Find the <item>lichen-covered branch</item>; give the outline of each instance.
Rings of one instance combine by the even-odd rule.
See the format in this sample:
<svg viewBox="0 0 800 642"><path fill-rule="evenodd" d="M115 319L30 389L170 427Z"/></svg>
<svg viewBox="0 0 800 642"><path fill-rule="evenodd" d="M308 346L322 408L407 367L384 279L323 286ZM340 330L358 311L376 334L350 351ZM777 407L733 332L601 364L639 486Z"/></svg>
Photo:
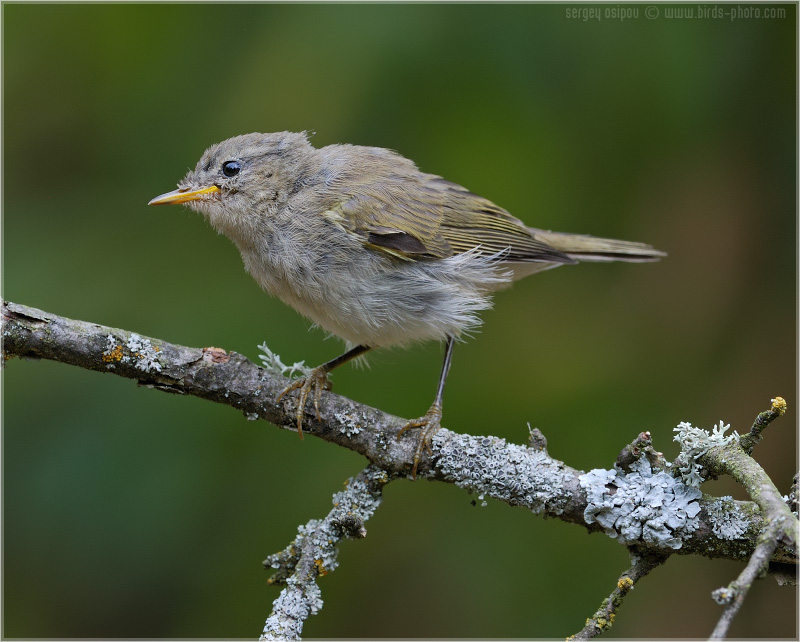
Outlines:
<svg viewBox="0 0 800 642"><path fill-rule="evenodd" d="M371 517L380 504L382 488L390 479L386 472L371 464L356 477L350 479L345 490L333 495L333 508L323 520L312 520L298 528L298 535L293 542L282 551L269 556L264 562L264 567L277 569L270 579L269 583L286 585L273 604L273 610L267 620L260 640L299 640L305 620L311 615L316 614L322 606L321 592L316 583L317 578L334 570L337 566L338 545L342 538L366 538L365 522Z"/></svg>
<svg viewBox="0 0 800 642"><path fill-rule="evenodd" d="M781 518L769 524L761 535L757 546L746 566L737 578L726 587L715 590L712 594L713 599L718 603L727 605L710 637L711 640L720 640L726 638L733 619L740 609L754 581L766 572L771 557L776 548L781 537L781 531L787 527Z"/></svg>
<svg viewBox="0 0 800 642"><path fill-rule="evenodd" d="M433 438L430 452L418 463L417 478L454 484L483 499L490 498L584 526L591 532L604 532L627 547L637 559L579 636L586 639L607 629L624 595L635 582L671 554L693 554L749 562L739 578L715 597L730 602L718 628L723 636L752 582L772 562L796 565L797 520L764 471L748 456L765 426L783 411L776 399L770 412L760 414L748 436L726 435L722 421L711 433L682 422L676 429L683 450L672 464L653 448L651 433L641 433L623 450L612 468L583 472L549 456L543 434L533 430L528 445L517 445L493 436L473 436L442 429ZM288 383L281 373L299 369L302 364L286 366L271 352L264 359L268 367L259 367L241 355L218 348L191 348L141 336L129 331L66 318L6 301L2 306L4 358L44 358L133 379L142 385L166 392L192 395L234 407L251 419L262 419L294 432L297 404L291 394L277 404L275 399ZM364 536L364 524L380 503L381 488L392 479L410 475L416 442L397 436L406 421L326 391L320 398L319 413L307 412L303 422L306 432L364 455L372 463L334 498L334 508L327 517L301 526L296 541L264 562L277 570L271 581L285 585L264 628L263 639L299 639L304 621L322 605L316 578L336 567L336 546L342 537ZM698 490L700 482L727 473L742 483L754 501L709 497Z"/></svg>
<svg viewBox="0 0 800 642"><path fill-rule="evenodd" d="M759 508L762 516L767 524L781 523L780 534L782 542L789 547L796 548L798 536L798 521L768 475L758 463L744 451L738 443L733 443L711 450L699 460L705 468L715 476L727 474L740 483Z"/></svg>
<svg viewBox="0 0 800 642"><path fill-rule="evenodd" d="M529 446L509 443L504 439L460 434L443 428L432 440L432 455L425 455L419 465L417 478L454 484L482 498L491 498L586 527L589 531L611 533L623 544L657 552L693 554L747 561L765 524L756 503L693 495L659 473L663 464L652 465L649 473L640 466L631 477L613 471L585 473L547 455L542 437ZM257 365L237 353L215 348L192 348L138 335L129 331L66 318L6 301L2 306L4 357L44 358L133 379L142 385L166 392L193 395L237 408L251 419L264 419L284 429L296 431L294 398L289 394L279 405L273 401L288 381L283 377ZM414 440L396 437L406 421L327 391L320 397L320 421L313 411L306 414L303 425L308 433L359 453L391 476L409 476L414 458ZM617 487L626 489L634 504L604 505L603 490L613 475ZM792 547L779 545L772 560L796 564L796 554ZM637 494L634 489L661 492L672 498L660 509L655 498ZM650 435L643 432L637 446L650 441Z"/></svg>
<svg viewBox="0 0 800 642"><path fill-rule="evenodd" d="M49 359L91 370L108 373L135 380L140 385L171 393L192 395L230 406L242 412L249 419L264 419L279 427L296 432L294 396L289 395L278 405L274 400L288 382L283 376L255 364L240 354L214 347L194 348L178 345L125 330L67 318L5 301L2 306L3 336L3 351L6 359L12 357ZM304 426L306 432L359 453L388 471L398 473L410 468L415 445L411 439L395 439L403 420L331 393L325 393L320 402L321 422L312 411L305 417Z"/></svg>
<svg viewBox="0 0 800 642"><path fill-rule="evenodd" d="M773 421L785 413L787 405L785 400L780 397L773 399L771 408L760 413L756 418L748 434L744 435L740 438L740 445L746 454L751 454L755 446L761 441L763 430Z"/></svg>
<svg viewBox="0 0 800 642"><path fill-rule="evenodd" d="M697 462L706 475L716 477L726 473L741 484L759 508L765 524L757 539L757 545L744 569L737 579L728 585L713 592L712 596L718 603L727 605L710 639L724 639L735 616L738 612L753 582L767 571L771 559L779 544L796 551L798 538L798 519L764 470L749 454L761 438L761 432L771 421L785 412L786 403L781 397L773 398L770 410L760 413L748 434L738 438L727 438L697 457ZM724 523L717 519L718 524Z"/></svg>

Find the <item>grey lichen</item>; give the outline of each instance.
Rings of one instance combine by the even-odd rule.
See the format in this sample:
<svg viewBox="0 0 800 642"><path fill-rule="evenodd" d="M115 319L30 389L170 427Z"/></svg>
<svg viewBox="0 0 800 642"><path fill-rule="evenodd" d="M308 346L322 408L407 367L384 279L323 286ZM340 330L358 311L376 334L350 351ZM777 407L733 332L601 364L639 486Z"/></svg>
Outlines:
<svg viewBox="0 0 800 642"><path fill-rule="evenodd" d="M788 505L792 513L796 518L798 516L800 505L800 492L798 492L798 488L800 485L800 474L795 474L792 481L789 495L784 495L783 498L784 502Z"/></svg>
<svg viewBox="0 0 800 642"><path fill-rule="evenodd" d="M563 463L551 458L543 451L508 443L502 438L465 435L442 431L433 438L433 445L437 467L444 478L462 488L479 494L481 500L487 496L515 505L527 506L535 513L546 511L551 514L561 514L570 496L565 488Z"/></svg>
<svg viewBox="0 0 800 642"><path fill-rule="evenodd" d="M269 617L265 625L260 640L300 640L304 621L311 615L316 615L322 607L323 603L319 587L313 583L304 583L293 577L287 578L287 584L273 604L273 614L280 613L281 618Z"/></svg>
<svg viewBox="0 0 800 642"><path fill-rule="evenodd" d="M284 364L279 355L275 353L267 346L266 341L257 347L263 352L259 356L265 369L276 374L280 374L285 376L291 378L297 375L307 375L312 371L310 367L306 366L304 361L296 362L289 366Z"/></svg>
<svg viewBox="0 0 800 642"><path fill-rule="evenodd" d="M725 605L730 603L736 595L736 592L730 587L723 587L716 589L712 592L712 598L716 602L721 605Z"/></svg>
<svg viewBox="0 0 800 642"><path fill-rule="evenodd" d="M298 534L292 544L283 551L270 556L264 561L264 565L279 570L272 579L272 583L281 583L294 569L298 562L298 555L313 552L314 564L320 574L327 574L338 567L338 550L335 546L343 536L354 536L346 526L352 521L355 515L362 524L371 517L380 504L381 496L372 494L367 480L356 477L348 480L347 488L333 495L333 509L323 520L313 519L303 525L298 526ZM379 481L386 477L386 472L376 468Z"/></svg>
<svg viewBox="0 0 800 642"><path fill-rule="evenodd" d="M334 570L338 565L338 543L343 538L362 538L366 536L364 522L372 516L381 503L381 489L389 480L387 473L372 464L354 478L349 479L344 490L333 494L333 508L324 519L312 519L307 524L298 526L298 534L294 541L282 551L268 557L264 562L265 567L276 569L276 573L270 578L270 583L286 584L273 605L273 611L267 620L260 640L290 640L299 639L305 619L321 610L323 600L315 579Z"/></svg>
<svg viewBox="0 0 800 642"><path fill-rule="evenodd" d="M159 350L152 345L150 339L144 339L136 334L131 334L126 345L134 362L134 366L143 371L148 373L153 371L161 373L162 367L157 359ZM126 358L123 357L123 363Z"/></svg>
<svg viewBox="0 0 800 642"><path fill-rule="evenodd" d="M102 354L103 361L107 363L107 368L113 369L116 361L123 364L130 364L146 373L162 371L162 365L158 362L159 348L153 346L150 340L141 337L133 332L124 345L111 334L106 336L106 348ZM127 348L127 353L123 348Z"/></svg>
<svg viewBox="0 0 800 642"><path fill-rule="evenodd" d="M588 503L583 515L588 525L597 521L609 536L617 538L626 545L645 544L663 549L679 549L682 545L682 538L698 529L700 506L697 501L701 496L700 491L685 485L664 471L653 474L649 461L644 456L631 465L629 474L617 469L608 470L596 469L579 477L581 486L586 490Z"/></svg>
<svg viewBox="0 0 800 642"><path fill-rule="evenodd" d="M707 507L707 511L712 527L712 532L721 539L728 540L742 539L746 534L750 525L749 520L733 499L729 496L725 496L711 502Z"/></svg>
<svg viewBox="0 0 800 642"><path fill-rule="evenodd" d="M725 425L721 419L719 424L713 428L711 433L705 430L694 427L688 422L681 422L674 430L677 434L673 439L681 444L681 451L672 464L685 484L697 488L705 479L702 468L697 460L714 447L727 445L738 440L740 436L735 431L726 437L724 433L730 428L730 424Z"/></svg>
<svg viewBox="0 0 800 642"><path fill-rule="evenodd" d="M362 426L357 418L346 412L335 412L334 417L341 425L340 429L342 433L349 437L355 436L361 432Z"/></svg>

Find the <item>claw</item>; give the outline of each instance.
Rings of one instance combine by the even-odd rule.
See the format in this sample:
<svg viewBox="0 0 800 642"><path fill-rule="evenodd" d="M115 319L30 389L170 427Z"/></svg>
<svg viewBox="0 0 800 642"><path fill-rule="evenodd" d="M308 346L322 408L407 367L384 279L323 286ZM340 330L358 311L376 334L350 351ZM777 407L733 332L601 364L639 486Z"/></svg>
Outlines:
<svg viewBox="0 0 800 642"><path fill-rule="evenodd" d="M414 456L412 472L412 478L415 479L423 448L430 455L432 454L431 441L433 437L441 427L442 410L439 404L434 403L424 416L410 421L400 430L397 436L399 438L406 431L413 428L422 428L417 445Z"/></svg>
<svg viewBox="0 0 800 642"><path fill-rule="evenodd" d="M320 421L319 403L322 390L329 390L331 387L328 377L328 369L323 366L319 366L311 371L307 376L299 378L291 383L280 392L276 399L276 403L280 402L285 395L293 390L299 390L297 401L296 419L298 432L301 439L303 439L302 427L305 407L309 396L313 388L313 402L316 418Z"/></svg>

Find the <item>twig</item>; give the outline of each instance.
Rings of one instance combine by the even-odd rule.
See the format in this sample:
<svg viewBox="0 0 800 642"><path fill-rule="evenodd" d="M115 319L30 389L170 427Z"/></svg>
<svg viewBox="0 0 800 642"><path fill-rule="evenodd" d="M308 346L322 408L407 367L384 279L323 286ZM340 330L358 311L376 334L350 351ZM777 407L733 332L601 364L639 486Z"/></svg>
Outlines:
<svg viewBox="0 0 800 642"><path fill-rule="evenodd" d="M323 520L312 520L298 529L298 536L286 549L267 558L264 562L265 568L274 568L278 571L270 578L269 583L286 585L273 604L273 610L267 620L260 640L299 640L305 620L311 615L316 614L322 606L321 592L316 582L319 577L333 571L337 566L338 544L343 537L356 538L367 537L364 522L370 518L381 503L382 488L390 479L386 472L372 464L355 477L350 479L344 491L334 494L333 499L334 507Z"/></svg>
<svg viewBox="0 0 800 642"><path fill-rule="evenodd" d="M768 526L759 539L759 543L745 568L737 578L726 587L715 590L711 595L718 604L728 604L709 638L713 640L721 640L726 638L733 619L740 609L749 590L756 579L766 572L769 562L778 544L780 532L784 527L780 519Z"/></svg>
<svg viewBox="0 0 800 642"><path fill-rule="evenodd" d="M734 617L738 612L754 580L766 571L776 549L782 544L796 550L798 538L798 521L772 481L763 469L750 455L755 444L760 440L763 429L773 420L785 412L786 403L781 397L773 398L771 409L759 414L748 435L721 446L714 447L698 458L698 462L714 477L727 473L741 484L760 509L764 522L764 527L757 539L757 544L745 568L736 580L712 593L713 599L719 603L728 605L719 620L710 638L716 640L725 638Z"/></svg>
<svg viewBox="0 0 800 642"><path fill-rule="evenodd" d="M632 566L621 575L614 590L608 597L604 599L600 607L591 617L587 619L585 627L574 635L567 640L589 640L609 630L613 625L614 620L624 598L630 590L634 589L636 583L658 566L666 561L667 555L639 555L632 553Z"/></svg>
<svg viewBox="0 0 800 642"><path fill-rule="evenodd" d="M726 474L730 476L740 484L760 509L765 525L778 525L781 542L792 548L796 548L798 523L782 496L766 472L751 456L747 454L739 443L733 442L724 446L712 448L705 454L698 458L698 462L714 477Z"/></svg>
<svg viewBox="0 0 800 642"><path fill-rule="evenodd" d="M762 432L771 422L785 413L787 405L785 400L781 397L777 397L772 400L772 405L769 410L759 413L754 422L748 434L740 437L740 444L745 453L751 454L754 448L762 439Z"/></svg>

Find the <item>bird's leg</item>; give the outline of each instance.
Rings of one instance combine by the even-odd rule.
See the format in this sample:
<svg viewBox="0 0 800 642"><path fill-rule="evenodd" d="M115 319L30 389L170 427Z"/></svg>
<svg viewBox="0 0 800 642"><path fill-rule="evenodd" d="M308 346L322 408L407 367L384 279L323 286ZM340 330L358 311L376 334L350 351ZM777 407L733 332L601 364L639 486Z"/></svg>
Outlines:
<svg viewBox="0 0 800 642"><path fill-rule="evenodd" d="M316 417L320 420L319 407L319 402L322 390L330 390L331 386L328 375L332 370L370 350L369 346L359 345L349 350L345 353L315 368L306 376L297 379L284 388L276 398L276 404L290 391L299 389L296 414L297 427L301 440L303 437L302 428L304 409L309 396L313 392L313 401Z"/></svg>
<svg viewBox="0 0 800 642"><path fill-rule="evenodd" d="M416 479L416 474L423 448L432 455L431 441L436 432L441 428L443 391L450 368L454 343L454 339L448 336L442 369L438 384L436 396L432 405L425 415L417 419L409 421L398 433L398 438L407 430L413 428L422 428L413 461L412 478Z"/></svg>

